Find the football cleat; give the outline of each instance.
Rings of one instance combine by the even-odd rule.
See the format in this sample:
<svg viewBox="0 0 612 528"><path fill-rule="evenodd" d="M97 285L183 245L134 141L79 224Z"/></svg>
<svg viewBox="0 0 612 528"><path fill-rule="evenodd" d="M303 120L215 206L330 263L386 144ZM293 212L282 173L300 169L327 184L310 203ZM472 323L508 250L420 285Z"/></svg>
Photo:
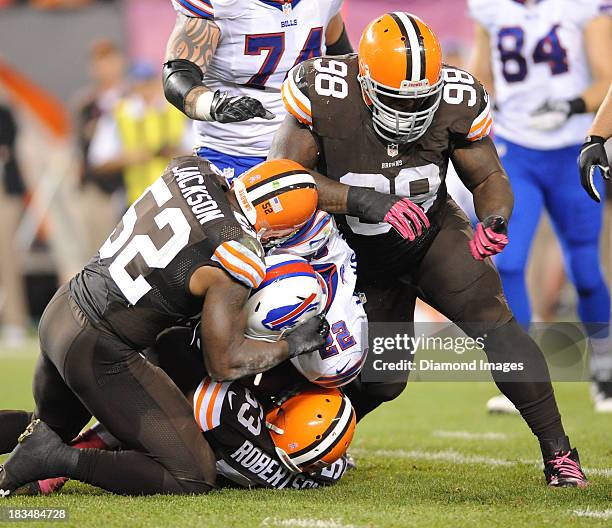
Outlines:
<svg viewBox="0 0 612 528"><path fill-rule="evenodd" d="M594 409L596 413L612 413L612 381L606 382L597 382L592 384L592 394L594 405Z"/></svg>
<svg viewBox="0 0 612 528"><path fill-rule="evenodd" d="M40 420L32 421L18 439L18 444L4 464L0 468L0 498L18 494L33 494L38 480L45 477L45 463L49 455L65 446L59 436Z"/></svg>
<svg viewBox="0 0 612 528"><path fill-rule="evenodd" d="M489 413L494 414L518 414L519 412L511 401L503 394L500 394L489 399L486 406Z"/></svg>
<svg viewBox="0 0 612 528"><path fill-rule="evenodd" d="M588 486L588 480L581 467L577 449L571 448L567 437L554 440L545 440L540 442L541 447L544 460L544 473L548 487L577 487L584 488Z"/></svg>

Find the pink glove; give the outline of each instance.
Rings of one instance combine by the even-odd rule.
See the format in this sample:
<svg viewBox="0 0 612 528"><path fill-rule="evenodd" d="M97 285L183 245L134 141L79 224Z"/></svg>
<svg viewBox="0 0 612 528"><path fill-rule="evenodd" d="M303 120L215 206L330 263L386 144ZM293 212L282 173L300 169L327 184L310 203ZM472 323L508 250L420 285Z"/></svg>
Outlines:
<svg viewBox="0 0 612 528"><path fill-rule="evenodd" d="M430 222L424 211L417 205L407 198L403 198L392 206L384 218L384 221L388 223L405 239L412 241L423 234L423 225L427 230L430 226Z"/></svg>
<svg viewBox="0 0 612 528"><path fill-rule="evenodd" d="M500 253L509 242L506 232L506 220L501 217L494 216L486 218L482 223L477 225L474 237L468 244L471 252L474 259L481 261L485 258Z"/></svg>

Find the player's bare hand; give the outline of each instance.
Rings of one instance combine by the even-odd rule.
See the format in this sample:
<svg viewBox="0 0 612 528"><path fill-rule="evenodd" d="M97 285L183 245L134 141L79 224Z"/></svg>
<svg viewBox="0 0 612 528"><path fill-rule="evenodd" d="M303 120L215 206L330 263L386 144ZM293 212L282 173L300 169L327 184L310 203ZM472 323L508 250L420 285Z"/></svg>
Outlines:
<svg viewBox="0 0 612 528"><path fill-rule="evenodd" d="M605 147L605 139L598 136L589 136L581 149L578 161L582 186L591 198L597 202L600 202L601 198L594 181L594 177L597 169L599 169L603 178L609 180L610 178L610 169Z"/></svg>
<svg viewBox="0 0 612 528"><path fill-rule="evenodd" d="M246 96L231 96L226 92L217 91L214 95L211 107L211 114L214 120L223 123L240 122L259 117L267 120L271 120L275 118L275 114L266 109L259 100Z"/></svg>
<svg viewBox="0 0 612 528"><path fill-rule="evenodd" d="M501 252L509 242L507 231L507 222L503 217L493 215L488 217L482 222L477 225L474 237L468 244L471 252L475 260L481 261L485 259Z"/></svg>
<svg viewBox="0 0 612 528"><path fill-rule="evenodd" d="M320 314L312 318L303 324L297 327L283 338L288 342L289 348L289 354L290 358L306 353L321 349L325 345L330 328L324 314Z"/></svg>
<svg viewBox="0 0 612 528"><path fill-rule="evenodd" d="M430 228L430 222L427 216L421 207L407 198L402 198L392 206L384 217L384 221L388 223L405 239L412 241L423 234L424 230Z"/></svg>

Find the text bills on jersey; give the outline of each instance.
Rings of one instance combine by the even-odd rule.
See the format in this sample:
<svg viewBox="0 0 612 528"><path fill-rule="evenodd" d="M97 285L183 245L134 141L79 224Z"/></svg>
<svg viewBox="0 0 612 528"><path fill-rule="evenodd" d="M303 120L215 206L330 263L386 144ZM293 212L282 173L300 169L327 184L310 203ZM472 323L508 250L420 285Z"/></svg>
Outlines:
<svg viewBox="0 0 612 528"><path fill-rule="evenodd" d="M271 144L273 135L283 120L286 113L280 97L280 87L288 71L296 64L325 52L325 31L330 20L340 9L343 0L319 0L280 2L273 0L172 0L175 9L186 16L212 19L221 31L219 43L205 76L204 83L211 88L229 92L234 96L249 96L257 99L276 116L273 120L255 119L239 123L224 123L196 121L194 125L197 136L198 147L203 146L234 156L266 156Z"/></svg>

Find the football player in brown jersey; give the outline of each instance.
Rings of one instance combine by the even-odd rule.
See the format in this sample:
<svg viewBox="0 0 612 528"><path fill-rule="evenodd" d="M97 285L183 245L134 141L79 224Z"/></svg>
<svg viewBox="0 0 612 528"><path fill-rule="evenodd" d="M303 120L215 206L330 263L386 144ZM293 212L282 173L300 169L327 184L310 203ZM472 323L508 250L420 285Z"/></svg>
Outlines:
<svg viewBox="0 0 612 528"><path fill-rule="evenodd" d="M499 373L492 374L499 388L515 405L540 442L548 485L557 486L582 486L586 484L576 450L571 447L562 425L545 359L535 342L517 324L504 298L498 274L489 257L503 250L508 241L507 226L513 207L513 193L489 134L492 124L490 99L481 84L468 72L442 65L440 45L434 33L421 19L406 12L384 14L368 25L362 36L357 54L308 60L292 69L281 90L289 113L274 140L269 158L288 158L314 170L319 192L319 207L337 213L338 226L358 256L358 288L366 293L368 319L373 322L411 321L417 295L473 336L483 338L490 362L523 362L526 374L520 378ZM367 210L371 203L362 200L365 187L404 197L426 214L426 221L415 217L414 230L401 238L385 223L366 223L344 213L358 202ZM400 394L405 384L370 383L361 379L347 390L359 417ZM479 223L474 232L465 214L447 194L444 178L451 160L464 184L472 192Z"/></svg>
<svg viewBox="0 0 612 528"><path fill-rule="evenodd" d="M35 419L27 428L8 460L0 468L0 498L9 496L21 486L45 476L64 475L120 494L205 493L215 485L215 455L194 422L191 406L170 378L141 355L161 331L188 319L200 316L204 361L212 378L230 380L262 372L298 354L319 349L325 344L329 328L324 318L317 316L273 344L245 338L246 314L244 307L251 288L258 286L265 276L264 251L258 239L274 241L291 235L311 218L318 202L314 178L297 163L287 160L267 161L244 174L245 182L228 191L206 160L190 156L173 160L162 176L136 201L90 263L66 285L60 288L45 310L39 327L41 350L34 377ZM77 435L94 414L127 449L114 453L96 449L77 450L65 444Z"/></svg>

